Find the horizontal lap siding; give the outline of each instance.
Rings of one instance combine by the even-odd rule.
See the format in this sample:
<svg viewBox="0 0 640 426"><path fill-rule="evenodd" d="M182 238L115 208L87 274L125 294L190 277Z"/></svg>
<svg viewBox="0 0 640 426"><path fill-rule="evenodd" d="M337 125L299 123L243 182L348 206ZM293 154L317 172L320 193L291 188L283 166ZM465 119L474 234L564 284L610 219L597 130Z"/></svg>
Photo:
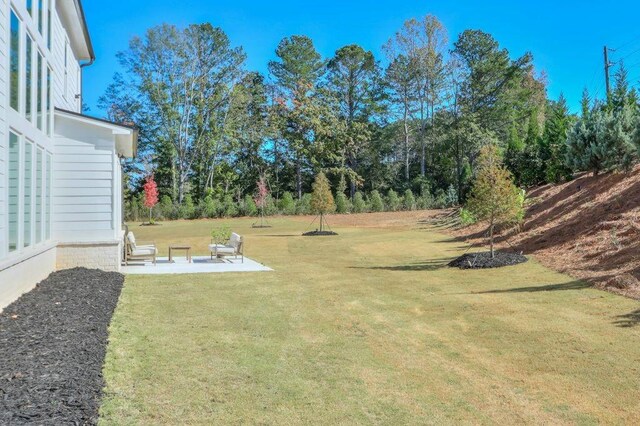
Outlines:
<svg viewBox="0 0 640 426"><path fill-rule="evenodd" d="M73 55L71 48L69 48L69 55L67 59L67 77L66 94L65 91L65 77L64 60L66 37L66 33L57 14L53 15L53 25L52 54L53 62L51 66L53 70L54 100L54 105L61 108L79 112L79 103L75 96L80 93L78 82L78 64Z"/></svg>
<svg viewBox="0 0 640 426"><path fill-rule="evenodd" d="M57 239L63 242L109 240L114 239L113 220L113 189L114 148L104 141L86 142L57 136L54 164L54 231Z"/></svg>

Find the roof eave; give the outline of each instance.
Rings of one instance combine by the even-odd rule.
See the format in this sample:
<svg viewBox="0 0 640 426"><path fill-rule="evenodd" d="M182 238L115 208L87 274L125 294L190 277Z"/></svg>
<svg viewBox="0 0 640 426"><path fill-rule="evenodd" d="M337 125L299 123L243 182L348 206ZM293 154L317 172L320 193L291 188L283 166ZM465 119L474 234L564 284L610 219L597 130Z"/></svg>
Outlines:
<svg viewBox="0 0 640 426"><path fill-rule="evenodd" d="M79 60L83 60L92 63L95 59L95 53L89 33L84 11L80 0L58 0L56 4L63 13L59 15L70 38L74 43L75 47L81 47L83 51L79 53L78 49L74 49Z"/></svg>

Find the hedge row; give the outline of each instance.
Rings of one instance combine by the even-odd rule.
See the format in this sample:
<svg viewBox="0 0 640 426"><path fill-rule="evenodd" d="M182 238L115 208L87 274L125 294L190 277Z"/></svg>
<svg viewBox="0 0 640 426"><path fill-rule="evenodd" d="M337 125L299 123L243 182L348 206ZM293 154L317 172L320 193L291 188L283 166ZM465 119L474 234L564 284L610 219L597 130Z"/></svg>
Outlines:
<svg viewBox="0 0 640 426"><path fill-rule="evenodd" d="M423 196L414 196L411 190L406 190L402 195L390 189L385 196L375 190L366 195L360 192L356 192L353 200L341 193L335 197L336 213L356 213L429 209L434 208L447 208L457 204L457 195L451 187L448 192L439 194L435 197L428 193ZM187 195L181 205L175 203L166 194L152 210L152 219L157 220L166 220L212 218L223 218L247 216L257 216L259 212L252 197L248 195L238 200L229 195L218 199L208 196L196 203L191 196ZM291 193L285 192L279 200L274 199L271 195L267 196L265 214L269 216L278 214L287 215L302 215L313 214L311 207L311 194L304 194L301 199L295 200ZM126 221L145 221L149 219L149 210L143 204L144 194L138 194L126 202Z"/></svg>

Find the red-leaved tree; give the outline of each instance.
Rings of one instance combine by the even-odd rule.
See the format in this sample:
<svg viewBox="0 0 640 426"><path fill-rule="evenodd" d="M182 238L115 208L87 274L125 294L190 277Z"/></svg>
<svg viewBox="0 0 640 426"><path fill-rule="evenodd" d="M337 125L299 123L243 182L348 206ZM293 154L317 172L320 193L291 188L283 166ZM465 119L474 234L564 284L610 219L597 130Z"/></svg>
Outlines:
<svg viewBox="0 0 640 426"><path fill-rule="evenodd" d="M260 211L260 227L264 227L264 209L266 205L269 192L265 176L261 176L257 184L257 190L254 199L256 206Z"/></svg>
<svg viewBox="0 0 640 426"><path fill-rule="evenodd" d="M152 210L154 206L158 203L158 191L156 182L155 182L153 174L150 174L146 179L145 183L143 187L145 196L144 201L144 206L149 208L149 223L153 223L152 214Z"/></svg>

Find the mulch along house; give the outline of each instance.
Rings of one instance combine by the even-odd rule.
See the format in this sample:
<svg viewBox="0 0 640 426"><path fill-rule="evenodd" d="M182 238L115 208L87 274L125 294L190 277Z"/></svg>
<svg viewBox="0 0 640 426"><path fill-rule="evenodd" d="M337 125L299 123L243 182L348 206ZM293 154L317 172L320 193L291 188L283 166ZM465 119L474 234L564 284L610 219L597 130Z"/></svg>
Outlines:
<svg viewBox="0 0 640 426"><path fill-rule="evenodd" d="M123 237L122 224L122 175L120 157L134 157L137 143L136 128L82 115L82 70L93 63L95 58L80 0L0 0L0 164L0 310L55 270L79 266L115 271L120 270Z"/></svg>

